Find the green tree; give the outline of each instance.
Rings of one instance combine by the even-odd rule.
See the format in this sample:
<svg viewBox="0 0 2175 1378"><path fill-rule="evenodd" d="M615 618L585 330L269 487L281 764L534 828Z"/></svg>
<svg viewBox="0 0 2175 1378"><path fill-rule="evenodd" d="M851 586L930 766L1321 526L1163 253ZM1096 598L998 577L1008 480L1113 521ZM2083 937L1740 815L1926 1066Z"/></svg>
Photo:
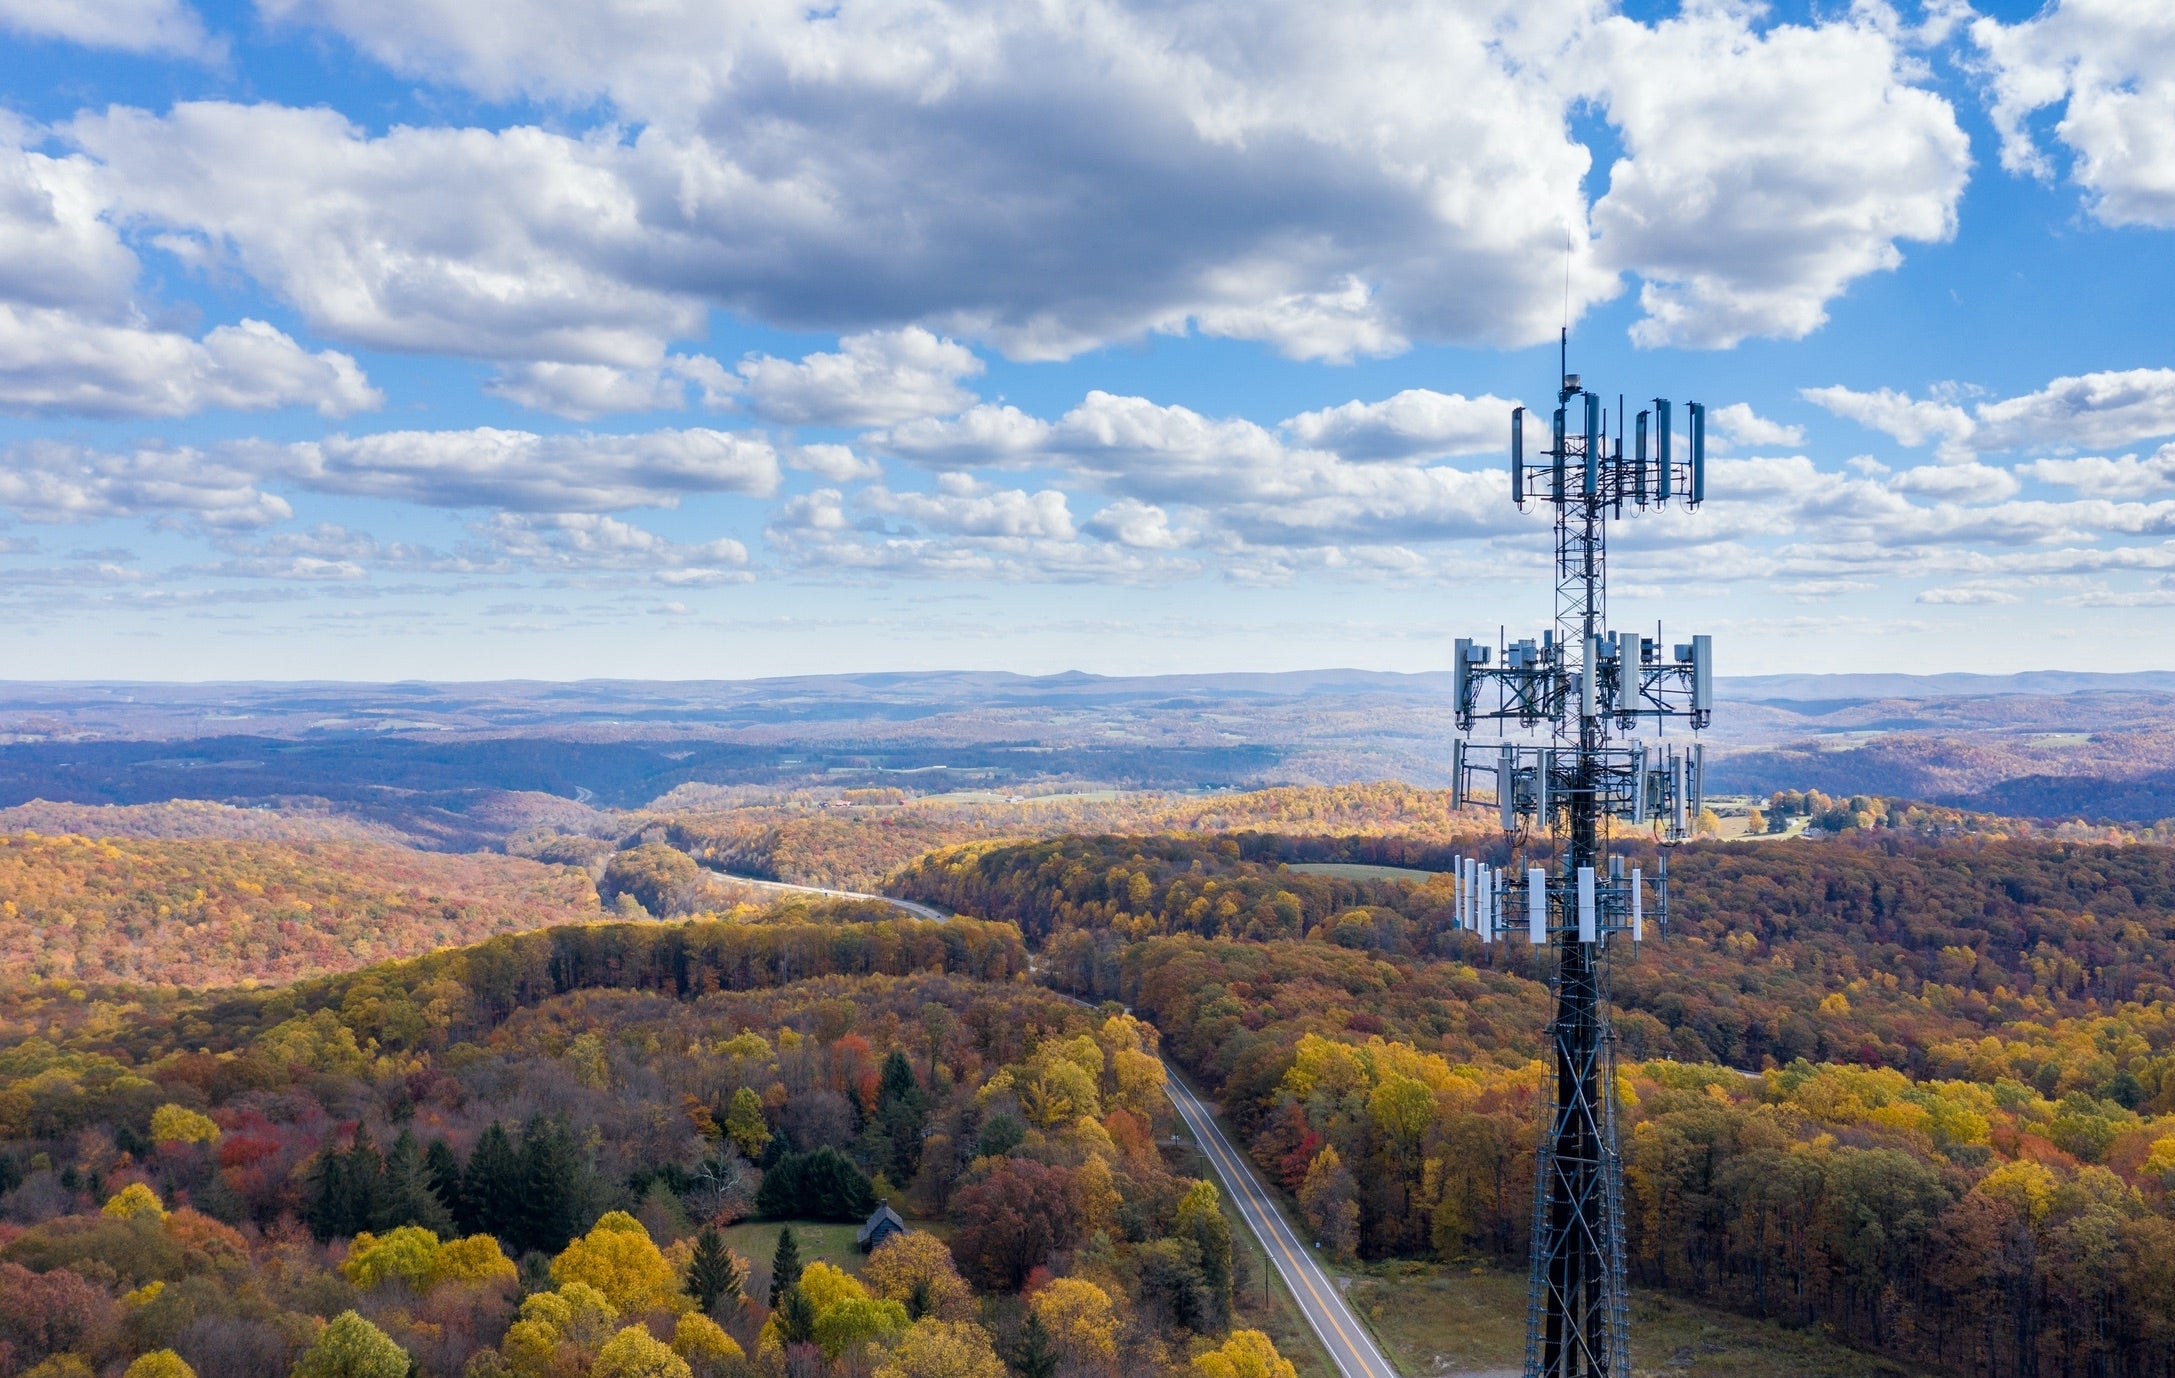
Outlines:
<svg viewBox="0 0 2175 1378"><path fill-rule="evenodd" d="M785 1293L797 1285L802 1269L797 1237L789 1224L781 1228L772 1261L768 1304L774 1309L778 1308Z"/></svg>
<svg viewBox="0 0 2175 1378"><path fill-rule="evenodd" d="M1215 1328L1210 1300L1197 1246L1192 1239L1171 1237L1157 1240L1136 1249L1142 1301L1157 1311L1169 1322L1205 1333Z"/></svg>
<svg viewBox="0 0 2175 1378"><path fill-rule="evenodd" d="M888 1161L880 1165L893 1181L909 1181L918 1169L929 1101L903 1052L894 1048L887 1056L881 1069L874 1128L884 1143Z"/></svg>
<svg viewBox="0 0 2175 1378"><path fill-rule="evenodd" d="M727 1139L751 1162L761 1156L771 1137L771 1132L763 1113L761 1101L756 1092L744 1086L736 1090L728 1107L724 1128Z"/></svg>
<svg viewBox="0 0 2175 1378"><path fill-rule="evenodd" d="M408 1378L411 1358L390 1337L350 1309L328 1323L294 1369L291 1378Z"/></svg>
<svg viewBox="0 0 2175 1378"><path fill-rule="evenodd" d="M1228 1321L1233 1298L1233 1251L1229 1224L1220 1207L1220 1198L1213 1182L1197 1181L1181 1199L1175 1215L1173 1234L1193 1240L1199 1247L1201 1269L1212 1327L1221 1329Z"/></svg>
<svg viewBox="0 0 2175 1378"><path fill-rule="evenodd" d="M504 1126L494 1121L479 1136L461 1177L460 1196L464 1213L463 1228L496 1236L516 1253L521 1249L517 1237L523 1212L520 1156Z"/></svg>
<svg viewBox="0 0 2175 1378"><path fill-rule="evenodd" d="M706 1226L697 1235L687 1273L685 1291L705 1314L711 1312L723 1298L739 1298L744 1280L741 1276L739 1265L716 1229Z"/></svg>
<svg viewBox="0 0 2175 1378"><path fill-rule="evenodd" d="M813 1302L797 1284L785 1288L779 1296L775 1314L781 1337L788 1344L813 1342L818 1317Z"/></svg>
<svg viewBox="0 0 2175 1378"><path fill-rule="evenodd" d="M784 1154L766 1171L756 1194L757 1213L770 1218L805 1217L836 1221L860 1221L874 1211L876 1203L872 1183L850 1159L828 1144L808 1154Z"/></svg>
<svg viewBox="0 0 2175 1378"><path fill-rule="evenodd" d="M359 1124L346 1150L329 1145L322 1149L311 1178L306 1218L313 1231L321 1239L347 1237L373 1226L384 1170L383 1159Z"/></svg>
<svg viewBox="0 0 2175 1378"><path fill-rule="evenodd" d="M1022 1378L1054 1378L1060 1357L1038 1312L1030 1308L1020 1331L1019 1338L1010 1357L1010 1368Z"/></svg>
<svg viewBox="0 0 2175 1378"><path fill-rule="evenodd" d="M443 1137L435 1137L424 1153L423 1166L432 1192L451 1216L458 1231L464 1233L473 1232L473 1224L466 1217L461 1164L456 1153Z"/></svg>
<svg viewBox="0 0 2175 1378"><path fill-rule="evenodd" d="M576 1143L571 1129L563 1118L548 1118L539 1113L524 1126L519 1157L518 1181L522 1195L517 1241L520 1249L557 1253L581 1230L594 1193L594 1180L587 1158Z"/></svg>
<svg viewBox="0 0 2175 1378"><path fill-rule="evenodd" d="M437 1195L413 1133L403 1130L385 1157L381 1184L372 1205L371 1229L382 1232L408 1225L420 1226L444 1238L453 1234L455 1227L450 1213Z"/></svg>

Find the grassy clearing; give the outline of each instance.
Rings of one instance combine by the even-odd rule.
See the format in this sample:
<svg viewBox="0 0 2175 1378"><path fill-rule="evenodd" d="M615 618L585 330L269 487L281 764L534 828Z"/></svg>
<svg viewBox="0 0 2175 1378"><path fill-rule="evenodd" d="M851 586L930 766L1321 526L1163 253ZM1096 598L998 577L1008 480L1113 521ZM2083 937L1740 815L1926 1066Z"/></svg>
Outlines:
<svg viewBox="0 0 2175 1378"><path fill-rule="evenodd" d="M1302 874L1315 874L1357 880L1407 880L1422 884L1441 873L1414 868L1354 863L1287 863L1283 869Z"/></svg>
<svg viewBox="0 0 2175 1378"><path fill-rule="evenodd" d="M1348 1297L1401 1372L1426 1378L1519 1373L1524 1360L1526 1278L1490 1268L1468 1269L1414 1262L1353 1267ZM1926 1372L1845 1348L1815 1330L1798 1330L1748 1319L1659 1294L1634 1291L1632 1348L1635 1373L1680 1378L1912 1378Z"/></svg>
<svg viewBox="0 0 2175 1378"><path fill-rule="evenodd" d="M800 1257L804 1265L820 1259L857 1276L865 1257L855 1245L858 1224L799 1221L740 1222L721 1231L728 1246L749 1260L751 1276L746 1289L750 1296L767 1295L770 1267L782 1225L791 1224L797 1238Z"/></svg>

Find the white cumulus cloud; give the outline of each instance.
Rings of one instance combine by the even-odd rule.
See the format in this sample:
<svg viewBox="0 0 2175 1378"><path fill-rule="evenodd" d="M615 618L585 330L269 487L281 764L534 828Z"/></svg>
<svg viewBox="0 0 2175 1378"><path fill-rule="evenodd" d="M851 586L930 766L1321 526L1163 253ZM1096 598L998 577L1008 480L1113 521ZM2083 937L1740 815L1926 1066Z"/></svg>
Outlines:
<svg viewBox="0 0 2175 1378"><path fill-rule="evenodd" d="M197 13L179 0L0 0L0 26L23 36L58 39L88 47L139 53L166 53L196 57L217 56L224 48L208 36Z"/></svg>
<svg viewBox="0 0 2175 1378"><path fill-rule="evenodd" d="M1709 417L1710 425L1734 444L1753 446L1797 446L1804 444L1805 434L1801 426L1778 423L1758 415L1749 404L1740 402L1713 409Z"/></svg>
<svg viewBox="0 0 2175 1378"><path fill-rule="evenodd" d="M1619 15L1601 21L1579 56L1626 147L1592 213L1604 265L1641 274L1644 317L1631 332L1639 344L1726 348L1749 336L1802 337L1826 322L1828 304L1858 278L1899 265L1902 242L1948 240L1970 164L1969 143L1947 101L1924 87L1912 57L1870 6L1826 22L1751 30L1749 5L1689 5L1681 15L1649 27Z"/></svg>
<svg viewBox="0 0 2175 1378"><path fill-rule="evenodd" d="M2157 0L2055 0L2030 19L2009 25L1993 17L1977 18L1970 28L1993 85L1992 117L2000 136L2002 163L2011 171L2051 179L2056 167L2033 122L2039 111L2061 109L2050 133L2069 155L2069 175L2083 191L2092 215L2108 225L2175 226L2175 9Z"/></svg>
<svg viewBox="0 0 2175 1378"><path fill-rule="evenodd" d="M362 436L339 435L280 447L241 447L265 469L318 491L391 499L443 507L491 507L526 513L598 513L644 506L671 507L686 494L716 492L769 496L781 478L776 452L766 440L708 429L663 430L630 435L550 435L483 427L468 430L388 432Z"/></svg>
<svg viewBox="0 0 2175 1378"><path fill-rule="evenodd" d="M363 129L334 111L211 102L80 115L64 134L100 164L113 211L161 232L161 245L195 263L237 267L297 306L316 332L377 347L654 371L673 340L701 338L712 307L785 328L860 335L914 326L1026 359L1057 358L1157 331L1194 331L1262 342L1293 358L1341 360L1402 350L1410 340L1528 344L1643 277L1641 342L1719 345L1750 335L1802 336L1854 279L1895 266L1903 244L1948 236L1969 155L1952 113L1869 6L1807 24L1773 24L1756 6L1710 5L1650 27L1583 0L1496 0L1351 12L1298 0L1232 6L1103 0L1060 6L854 0L822 9L682 0L506 0L483 11L458 0L262 0L268 20L333 29L397 71L505 98L601 107L607 120L579 138L536 127ZM1585 201L1591 151L1570 134L1575 113L1597 101L1625 145L1597 205ZM779 374L777 414L904 416L904 400L854 413L806 399L823 378Z"/></svg>
<svg viewBox="0 0 2175 1378"><path fill-rule="evenodd" d="M2074 458L2042 459L2017 466L2017 471L2046 484L2074 489L2105 498L2136 499L2175 497L2175 445L2164 446L2147 459L2133 454L2116 457L2083 456Z"/></svg>
<svg viewBox="0 0 2175 1378"><path fill-rule="evenodd" d="M286 334L259 320L214 328L201 340L139 323L107 324L64 310L15 307L0 302L0 411L37 415L182 417L210 408L264 410L306 405L329 418L377 408L384 400L350 356L336 351L307 352Z"/></svg>
<svg viewBox="0 0 2175 1378"><path fill-rule="evenodd" d="M1866 392L1839 386L1800 389L1800 395L1825 409L1914 447L1938 440L1941 457L1953 461L1969 460L1976 452L2051 449L2110 448L2175 433L2175 369L2142 368L2060 377L2033 393L1975 404L1970 410L1952 400L1921 399L1887 388Z"/></svg>
<svg viewBox="0 0 2175 1378"><path fill-rule="evenodd" d="M637 573L669 586L691 586L745 582L752 578L748 552L742 542L726 537L699 543L678 543L614 517L593 513L499 513L472 529L497 553L528 568L560 574Z"/></svg>
<svg viewBox="0 0 2175 1378"><path fill-rule="evenodd" d="M191 448L146 448L124 451L109 451L49 440L25 440L0 450L0 505L22 520L43 523L75 523L122 517L187 518L211 528L250 529L286 520L294 514L285 500L258 487L258 474Z"/></svg>
<svg viewBox="0 0 2175 1378"><path fill-rule="evenodd" d="M1471 398L1424 389L1407 389L1377 403L1355 401L1297 415L1282 423L1282 428L1303 445L1333 452L1348 460L1410 459L1504 451L1508 448L1509 416L1516 403L1487 394Z"/></svg>
<svg viewBox="0 0 2175 1378"><path fill-rule="evenodd" d="M956 412L977 400L959 381L982 373L984 365L969 348L917 327L844 336L838 351L810 353L797 363L768 356L750 358L736 366L737 386L756 415L776 423L827 426L874 426Z"/></svg>

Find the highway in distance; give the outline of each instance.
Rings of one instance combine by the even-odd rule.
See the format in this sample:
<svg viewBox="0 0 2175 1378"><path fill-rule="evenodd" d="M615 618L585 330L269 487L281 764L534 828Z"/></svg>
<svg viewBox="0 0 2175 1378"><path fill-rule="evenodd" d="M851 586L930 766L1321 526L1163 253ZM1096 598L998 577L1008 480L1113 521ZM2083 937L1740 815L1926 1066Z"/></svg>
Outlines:
<svg viewBox="0 0 2175 1378"><path fill-rule="evenodd" d="M1343 1378L1400 1378L1316 1260L1313 1249L1292 1230L1253 1171L1220 1130L1213 1117L1166 1063L1166 1084L1171 1099L1220 1178Z"/></svg>
<svg viewBox="0 0 2175 1378"><path fill-rule="evenodd" d="M941 922L947 920L947 915L932 906L890 896L763 879L738 874L713 866L705 866L716 874L737 882L755 887L789 893L797 893L829 898L878 901L896 907L917 918Z"/></svg>

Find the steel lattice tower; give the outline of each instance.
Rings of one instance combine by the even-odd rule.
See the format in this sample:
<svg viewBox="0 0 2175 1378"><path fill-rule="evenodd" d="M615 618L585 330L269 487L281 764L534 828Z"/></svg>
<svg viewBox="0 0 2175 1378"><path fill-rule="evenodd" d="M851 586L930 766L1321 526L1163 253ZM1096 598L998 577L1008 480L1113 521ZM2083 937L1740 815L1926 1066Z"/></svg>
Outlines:
<svg viewBox="0 0 2175 1378"><path fill-rule="evenodd" d="M1512 416L1512 496L1522 510L1530 498L1554 507L1556 596L1554 626L1540 638L1495 647L1459 639L1454 670L1459 728L1468 733L1480 720L1522 729L1526 739L1484 751L1461 736L1454 746L1455 802L1494 802L1509 838L1510 866L1463 858L1457 866L1460 920L1490 944L1522 926L1531 944L1552 949L1556 1009L1548 1030L1553 1089L1538 1146L1526 1360L1527 1378L1628 1378L1630 1371L1613 1038L1609 1018L1610 936L1644 937L1643 874L1608 849L1616 821L1652 829L1664 849L1687 836L1699 806L1702 753L1615 741L1649 718L1658 731L1673 720L1698 730L1712 714L1709 638L1695 637L1665 658L1660 637L1607 629L1606 527L1616 517L1704 499L1704 408L1688 404L1688 451L1681 461L1673 452L1669 402L1638 413L1634 451L1625 456L1621 400L1613 445L1600 398L1565 372L1554 413L1551 445L1530 465L1525 454L1523 407ZM1666 854L1661 851L1654 918L1666 921ZM1542 854L1528 865L1518 859L1529 844Z"/></svg>

